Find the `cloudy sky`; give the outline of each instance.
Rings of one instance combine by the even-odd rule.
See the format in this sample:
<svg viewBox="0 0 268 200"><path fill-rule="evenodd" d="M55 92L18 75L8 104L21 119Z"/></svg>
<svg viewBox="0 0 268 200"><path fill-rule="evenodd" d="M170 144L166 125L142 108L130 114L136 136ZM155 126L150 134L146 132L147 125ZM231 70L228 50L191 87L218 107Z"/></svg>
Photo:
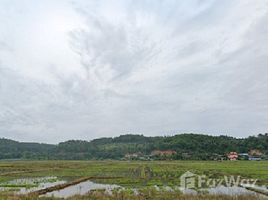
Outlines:
<svg viewBox="0 0 268 200"><path fill-rule="evenodd" d="M104 136L116 136L126 133L141 133L147 135L172 135L176 133L194 132L215 135L222 134L243 137L268 131L268 0L149 0L108 0L104 1L72 0L0 0L0 137L15 139L21 141L31 141L55 143L71 139L91 139Z"/></svg>

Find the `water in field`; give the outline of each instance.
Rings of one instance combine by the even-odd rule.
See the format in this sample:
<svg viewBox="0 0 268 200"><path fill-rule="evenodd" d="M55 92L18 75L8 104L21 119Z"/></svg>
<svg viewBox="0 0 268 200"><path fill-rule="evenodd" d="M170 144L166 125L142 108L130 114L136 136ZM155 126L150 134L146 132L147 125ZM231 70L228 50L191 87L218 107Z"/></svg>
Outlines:
<svg viewBox="0 0 268 200"><path fill-rule="evenodd" d="M121 188L120 187L119 185L109 184L101 184L95 183L91 181L87 181L74 185L70 186L66 188L56 191L50 192L42 196L48 197L52 197L65 198L77 195L84 195L88 193L93 190L100 190L98 189L105 190L105 191L107 194L111 194L113 189L117 188Z"/></svg>
<svg viewBox="0 0 268 200"><path fill-rule="evenodd" d="M254 185L255 186L244 184L241 186L246 187L247 187L259 190L260 191L262 191L268 193L268 188L264 185L262 186Z"/></svg>
<svg viewBox="0 0 268 200"><path fill-rule="evenodd" d="M40 178L28 178L16 179L11 181L5 182L0 183L0 191L13 191L19 194L25 194L39 190L66 183L66 180L60 180L56 177L42 177ZM200 189L196 190L192 189L183 189L179 187L175 186L170 187L168 186L154 186L155 189L159 191L173 192L175 191L182 192L185 194L190 194L197 195L203 193L214 195L218 195L237 196L241 195L252 196L263 196L256 192L246 189L247 185L243 185L243 187L232 187L220 186L213 188ZM86 181L78 184L67 187L63 189L48 193L42 196L48 197L52 197L65 198L77 195L85 195L91 191L98 190L104 190L106 194L111 194L114 189L124 190L124 188L118 185L112 184L105 184L95 183L91 181ZM256 186L252 187L261 191L268 192L267 186ZM140 190L133 188L134 194L138 195Z"/></svg>
<svg viewBox="0 0 268 200"><path fill-rule="evenodd" d="M243 187L233 186L234 187L219 186L218 187L202 189L197 190L189 189L184 189L180 188L181 191L186 194L192 194L197 195L200 193L206 193L212 195L219 195L236 196L241 196L239 195L246 196L251 196L264 197L264 195L258 193L253 191L251 191ZM261 187L263 192L264 191L265 191L263 187ZM258 186L254 187L254 188L258 187L259 188Z"/></svg>
<svg viewBox="0 0 268 200"><path fill-rule="evenodd" d="M218 186L218 187L207 189L208 193L212 195L220 195L237 196L241 195L252 196L258 196L258 194L256 192L250 191L245 188L236 186L230 187L222 186Z"/></svg>
<svg viewBox="0 0 268 200"><path fill-rule="evenodd" d="M118 185L110 184L101 184L95 183L91 181L87 181L80 183L60 190L51 192L44 195L43 196L47 197L51 197L66 198L77 195L85 195L91 191L96 190L103 190L108 194L112 194L112 191L119 188L123 190L124 190L124 188ZM241 195L250 196L264 196L252 191L245 189L247 188L239 187L229 187L221 186L213 188L211 188L196 190L190 189L184 190L179 187L171 187L167 186L161 187L155 186L154 188L159 191L173 192L174 191L182 192L186 194L190 194L197 195L201 193L207 193L211 195L218 195L237 196ZM138 195L139 191L137 189L133 188L133 190L134 194Z"/></svg>
<svg viewBox="0 0 268 200"><path fill-rule="evenodd" d="M9 181L0 183L0 191L14 191L18 193L19 194L25 194L50 187L61 184L65 183L67 181L61 180L60 180L56 177L40 177L38 178L26 178L16 179Z"/></svg>

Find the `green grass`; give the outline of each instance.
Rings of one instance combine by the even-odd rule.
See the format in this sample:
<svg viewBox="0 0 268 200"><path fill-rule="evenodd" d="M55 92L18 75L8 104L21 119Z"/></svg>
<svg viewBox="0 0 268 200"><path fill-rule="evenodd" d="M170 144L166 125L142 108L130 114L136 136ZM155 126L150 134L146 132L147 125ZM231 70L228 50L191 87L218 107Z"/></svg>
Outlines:
<svg viewBox="0 0 268 200"><path fill-rule="evenodd" d="M0 187L16 188L23 188L21 187L26 188L31 188L39 186L35 184L1 184Z"/></svg>
<svg viewBox="0 0 268 200"><path fill-rule="evenodd" d="M211 177L217 178L226 175L240 175L241 177L258 179L258 184L268 184L268 161L253 162L247 161L230 162L230 161L219 162L215 161L166 161L140 162L136 161L132 162L122 161L16 161L12 162L0 162L0 183L4 181L16 178L39 177L49 176L64 177L74 177L97 176L106 176L110 177L119 176L123 178L110 181L118 181L122 184L127 184L132 180L130 184L141 184L145 182L148 184L163 181L171 181L169 182L175 184L179 181L178 179L184 172L189 171L198 174L204 174Z"/></svg>
<svg viewBox="0 0 268 200"><path fill-rule="evenodd" d="M126 161L4 161L0 163L0 184L6 181L21 178L27 178L51 176L66 179L73 179L90 176L96 176L119 177L121 178L102 180L95 180L98 182L118 184L127 188L133 188L133 187L141 189L150 186L157 185L161 186L164 185L175 186L180 184L180 180L179 178L184 172L189 171L200 175L204 174L210 177L216 178L220 178L226 175L232 175L239 176L246 178L258 179L258 184L268 186L268 161L261 161L257 162L251 161L236 161L238 162L224 161L222 162L216 161L142 161L144 162L136 161L130 162Z"/></svg>
<svg viewBox="0 0 268 200"><path fill-rule="evenodd" d="M79 195L72 197L66 199L68 200L264 200L266 199L260 197L246 196L237 196L233 197L221 195L217 196L209 195L205 195L207 194L197 196L191 195L184 195L180 193L174 192L161 192L151 189L144 189L138 194L134 194L133 192L129 191L125 191L115 192L111 195L107 195L104 191L94 191L89 193L89 194L82 196L77 196ZM33 195L31 196L18 196L8 193L2 193L1 197L0 195L0 200L56 200L60 198L45 197L39 198L38 197Z"/></svg>

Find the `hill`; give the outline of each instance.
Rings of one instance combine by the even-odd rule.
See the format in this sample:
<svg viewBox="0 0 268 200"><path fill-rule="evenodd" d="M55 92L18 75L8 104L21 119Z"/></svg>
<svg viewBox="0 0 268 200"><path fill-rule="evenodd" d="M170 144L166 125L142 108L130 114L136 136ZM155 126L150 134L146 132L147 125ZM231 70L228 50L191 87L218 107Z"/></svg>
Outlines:
<svg viewBox="0 0 268 200"><path fill-rule="evenodd" d="M213 136L198 134L181 134L173 136L159 137L148 137L141 135L134 135L130 134L112 138L101 138L90 141L72 140L60 143L56 145L33 143L26 143L5 139L0 139L0 159L73 159L77 160L92 159L121 159L125 157L125 155L138 154L143 156L150 155L154 150L176 152L172 157L174 159L191 159L202 160L213 159L218 156L226 155L229 151L247 152L253 149L257 149L266 154L268 153L268 133L242 139L226 136Z"/></svg>

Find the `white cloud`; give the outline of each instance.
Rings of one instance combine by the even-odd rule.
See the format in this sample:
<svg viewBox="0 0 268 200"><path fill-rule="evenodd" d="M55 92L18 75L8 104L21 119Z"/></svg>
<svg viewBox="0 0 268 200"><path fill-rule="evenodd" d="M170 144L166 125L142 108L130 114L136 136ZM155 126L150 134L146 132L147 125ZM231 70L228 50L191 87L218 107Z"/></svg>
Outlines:
<svg viewBox="0 0 268 200"><path fill-rule="evenodd" d="M267 131L267 123L268 95L264 92L268 90L267 79L267 37L268 3L264 1L225 1L220 3L213 1L134 1L85 1L81 0L70 3L63 1L48 1L44 2L28 1L5 1L0 7L0 14L3 24L0 29L0 136L23 140L56 142L74 138L90 139L102 136L113 136L128 132L137 132L149 135L155 135L178 132L194 132L216 134L228 134L240 137Z"/></svg>

